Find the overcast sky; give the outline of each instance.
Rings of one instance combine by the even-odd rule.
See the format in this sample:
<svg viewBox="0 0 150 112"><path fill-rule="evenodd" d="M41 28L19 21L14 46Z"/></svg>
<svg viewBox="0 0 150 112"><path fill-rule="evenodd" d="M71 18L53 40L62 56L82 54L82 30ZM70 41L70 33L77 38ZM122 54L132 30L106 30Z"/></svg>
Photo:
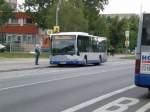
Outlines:
<svg viewBox="0 0 150 112"><path fill-rule="evenodd" d="M109 3L106 7L105 5L105 9L104 12L101 13L108 13L106 14L111 13L138 13L136 14L140 13L141 7L142 5L142 10L145 12L150 12L150 0L109 0Z"/></svg>
<svg viewBox="0 0 150 112"><path fill-rule="evenodd" d="M142 7L143 11L150 12L150 0L109 0L109 3L106 7L105 5L105 10L102 12L100 13L107 13L105 14L116 13L138 13L136 14L140 13L141 5L142 3L143 9ZM25 0L18 0L18 2L19 4L23 2Z"/></svg>

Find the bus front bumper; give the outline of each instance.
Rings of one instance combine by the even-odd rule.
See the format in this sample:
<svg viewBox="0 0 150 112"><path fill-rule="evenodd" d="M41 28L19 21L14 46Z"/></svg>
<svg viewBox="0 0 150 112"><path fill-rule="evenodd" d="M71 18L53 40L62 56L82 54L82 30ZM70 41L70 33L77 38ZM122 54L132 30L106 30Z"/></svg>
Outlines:
<svg viewBox="0 0 150 112"><path fill-rule="evenodd" d="M135 79L135 85L141 87L150 88L150 75L146 75L142 74L138 75L140 74L136 74Z"/></svg>
<svg viewBox="0 0 150 112"><path fill-rule="evenodd" d="M70 64L71 65L72 64L76 64L81 65L79 64L84 64L84 62L82 61L50 61L50 64L63 64L61 65Z"/></svg>

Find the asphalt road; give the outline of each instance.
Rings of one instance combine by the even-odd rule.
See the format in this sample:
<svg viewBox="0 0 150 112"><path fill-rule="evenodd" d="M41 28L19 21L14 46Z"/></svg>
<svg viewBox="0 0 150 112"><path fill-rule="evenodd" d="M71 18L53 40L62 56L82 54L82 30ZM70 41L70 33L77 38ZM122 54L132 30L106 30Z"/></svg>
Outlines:
<svg viewBox="0 0 150 112"><path fill-rule="evenodd" d="M121 100L125 102L124 105L128 105L132 108L126 108L125 112L133 112L137 110L148 103L150 99L149 98L149 94L146 89L140 88L135 87L133 82L134 74L134 61L118 61L114 62L109 62L105 63L100 66L91 66L91 65L84 67L54 67L38 69L21 71L6 72L0 73L0 112L102 112L105 108L110 106L111 104L115 104L115 101ZM110 112L122 112L120 111L115 111L119 107L108 108Z"/></svg>

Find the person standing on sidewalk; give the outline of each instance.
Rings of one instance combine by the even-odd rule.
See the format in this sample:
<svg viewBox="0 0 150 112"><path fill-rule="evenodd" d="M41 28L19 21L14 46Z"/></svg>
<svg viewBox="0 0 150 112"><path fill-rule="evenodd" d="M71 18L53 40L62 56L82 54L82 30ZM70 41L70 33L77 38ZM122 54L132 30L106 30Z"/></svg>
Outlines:
<svg viewBox="0 0 150 112"><path fill-rule="evenodd" d="M39 45L36 45L35 50L35 65L39 65L38 61L39 61L40 52L40 48Z"/></svg>

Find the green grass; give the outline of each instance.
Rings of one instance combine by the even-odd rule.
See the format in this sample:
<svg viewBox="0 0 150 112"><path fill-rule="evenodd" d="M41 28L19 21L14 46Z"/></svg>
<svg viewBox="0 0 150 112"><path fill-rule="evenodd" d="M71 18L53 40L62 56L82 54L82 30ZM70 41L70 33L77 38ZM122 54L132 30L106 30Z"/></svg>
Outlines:
<svg viewBox="0 0 150 112"><path fill-rule="evenodd" d="M0 59L7 58L34 58L34 54L21 52L10 52L12 53L8 52L2 52L4 53L0 53ZM49 53L44 53L46 52L42 53L41 52L40 58L48 58L49 57Z"/></svg>
<svg viewBox="0 0 150 112"><path fill-rule="evenodd" d="M121 59L135 59L135 56L131 55L128 55L124 57L121 57Z"/></svg>

